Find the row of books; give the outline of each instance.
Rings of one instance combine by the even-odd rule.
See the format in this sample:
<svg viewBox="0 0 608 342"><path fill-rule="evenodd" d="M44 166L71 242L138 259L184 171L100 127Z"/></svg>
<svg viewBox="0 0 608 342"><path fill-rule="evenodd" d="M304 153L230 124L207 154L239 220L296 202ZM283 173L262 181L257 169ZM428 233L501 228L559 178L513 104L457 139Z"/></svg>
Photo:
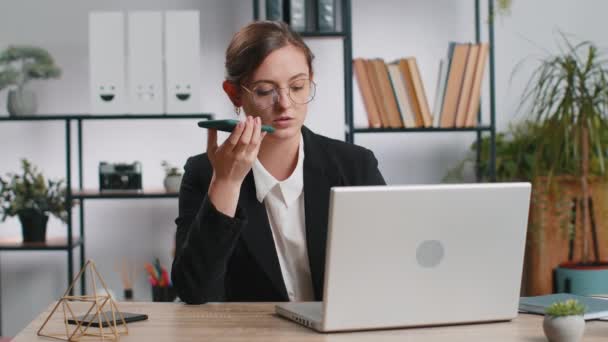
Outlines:
<svg viewBox="0 0 608 342"><path fill-rule="evenodd" d="M440 62L440 69L437 82L434 105L431 111L415 57L403 58L387 63L381 58L369 59L357 58L353 60L353 70L362 98L370 128L410 128L433 127L451 128L474 127L478 124L477 116L479 109L482 83L488 55L488 44L450 43L448 57Z"/></svg>

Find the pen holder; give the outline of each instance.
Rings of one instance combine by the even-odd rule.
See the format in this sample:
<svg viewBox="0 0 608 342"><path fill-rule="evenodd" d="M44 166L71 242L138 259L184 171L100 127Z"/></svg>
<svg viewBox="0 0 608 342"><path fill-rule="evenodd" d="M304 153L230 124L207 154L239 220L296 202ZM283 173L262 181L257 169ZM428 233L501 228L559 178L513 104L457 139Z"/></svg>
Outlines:
<svg viewBox="0 0 608 342"><path fill-rule="evenodd" d="M175 300L176 296L175 289L172 287L167 287L153 286L152 289L152 297L154 302L172 302Z"/></svg>

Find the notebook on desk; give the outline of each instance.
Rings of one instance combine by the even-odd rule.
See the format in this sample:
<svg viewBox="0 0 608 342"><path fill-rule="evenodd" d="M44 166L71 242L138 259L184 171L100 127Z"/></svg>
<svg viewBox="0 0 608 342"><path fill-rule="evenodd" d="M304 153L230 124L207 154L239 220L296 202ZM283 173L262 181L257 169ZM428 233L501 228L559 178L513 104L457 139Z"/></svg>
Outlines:
<svg viewBox="0 0 608 342"><path fill-rule="evenodd" d="M590 320L608 317L608 300L598 298L562 293L555 294L529 297L522 297L520 300L519 308L522 312L538 314L545 314L545 310L554 302L563 301L571 299L577 300L586 307L586 311L583 317L586 320Z"/></svg>

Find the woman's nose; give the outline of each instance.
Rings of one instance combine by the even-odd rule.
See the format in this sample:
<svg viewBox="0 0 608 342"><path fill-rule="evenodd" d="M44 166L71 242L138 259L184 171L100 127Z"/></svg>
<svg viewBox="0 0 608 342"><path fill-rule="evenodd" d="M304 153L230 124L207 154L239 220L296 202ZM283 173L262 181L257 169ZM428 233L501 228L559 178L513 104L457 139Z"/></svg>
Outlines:
<svg viewBox="0 0 608 342"><path fill-rule="evenodd" d="M289 88L285 88L287 89L277 89L276 92L276 103L282 108L287 108L292 105L291 99L289 97Z"/></svg>

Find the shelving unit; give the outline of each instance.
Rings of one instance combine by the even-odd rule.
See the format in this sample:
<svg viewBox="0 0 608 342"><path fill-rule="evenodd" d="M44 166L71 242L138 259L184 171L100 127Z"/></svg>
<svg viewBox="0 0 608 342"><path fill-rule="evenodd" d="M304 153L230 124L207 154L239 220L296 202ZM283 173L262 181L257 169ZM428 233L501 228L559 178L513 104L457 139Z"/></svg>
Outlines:
<svg viewBox="0 0 608 342"><path fill-rule="evenodd" d="M53 238L48 238L46 242L23 242L20 238L0 239L0 251L34 251L47 250L49 251L66 250L69 244L66 237L55 237ZM80 246L83 242L81 238L77 237L72 237L72 242L71 244L72 248Z"/></svg>
<svg viewBox="0 0 608 342"><path fill-rule="evenodd" d="M142 192L131 192L127 191L123 192L101 192L94 190L85 190L81 191L76 191L72 193L72 198L84 200L85 199L128 199L151 198L178 198L178 193L169 193L163 190L158 190L154 191L146 190Z"/></svg>
<svg viewBox="0 0 608 342"><path fill-rule="evenodd" d="M88 199L135 199L158 198L178 198L178 193L168 193L162 190L145 190L141 192L121 192L101 193L97 190L87 192L83 188L83 170L82 163L83 159L82 126L84 121L97 120L138 120L145 119L149 120L178 119L212 119L214 114L206 113L199 114L175 114L159 115L147 114L133 115L129 114L123 115L37 115L0 118L0 122L35 121L64 121L65 125L66 178L66 203L79 204L79 236L74 236L72 206L68 205L67 232L65 238L50 238L44 243L23 243L20 239L0 239L0 251L67 251L68 257L67 263L68 267L67 287L71 284L74 274L73 264L74 258L74 249L80 247L80 268L84 267L85 259L84 201ZM78 187L75 191L72 187L72 122L76 122L77 136ZM84 273L81 279L81 294L84 295L86 291L86 279ZM1 333L1 316L0 318L0 335Z"/></svg>
<svg viewBox="0 0 608 342"><path fill-rule="evenodd" d="M352 9L350 0L336 0L336 5L341 7L341 32L299 32L300 36L307 38L312 37L324 38L329 37L341 38L343 42L344 96L345 141L354 143L356 134L383 133L436 133L461 132L476 133L476 137L479 147L483 133L490 133L490 173L488 177L495 182L495 162L496 158L495 143L496 134L495 113L495 89L494 82L495 78L494 43L494 31L492 19L488 21L489 65L490 109L490 124L482 124L482 116L481 109L478 115L479 126L471 128L441 128L437 127L423 128L354 128L353 107L352 34ZM482 21L480 11L481 0L474 0L476 42L481 43L481 29ZM254 20L258 20L260 16L259 9L259 0L253 0ZM477 163L477 180L481 178L479 167L481 159L481 150L478 146L476 159ZM494 11L494 0L487 0L489 19Z"/></svg>

